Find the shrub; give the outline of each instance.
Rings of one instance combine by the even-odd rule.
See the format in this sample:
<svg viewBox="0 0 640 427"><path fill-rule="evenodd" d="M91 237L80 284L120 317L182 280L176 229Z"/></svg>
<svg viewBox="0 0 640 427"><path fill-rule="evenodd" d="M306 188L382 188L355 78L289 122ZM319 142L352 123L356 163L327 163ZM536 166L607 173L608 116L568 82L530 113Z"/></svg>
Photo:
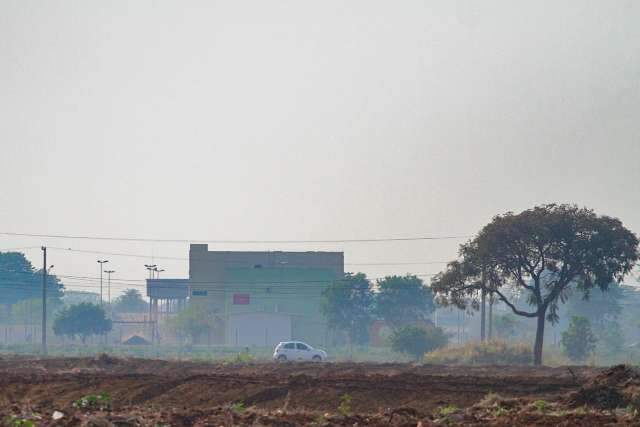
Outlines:
<svg viewBox="0 0 640 427"><path fill-rule="evenodd" d="M239 414L243 413L244 412L246 408L245 407L244 402L240 401L238 402L236 402L231 405L231 410L236 413Z"/></svg>
<svg viewBox="0 0 640 427"><path fill-rule="evenodd" d="M93 394L87 395L75 401L72 406L79 409L90 410L109 410L111 407L111 399L109 395L105 393L98 394Z"/></svg>
<svg viewBox="0 0 640 427"><path fill-rule="evenodd" d="M343 394L340 399L340 403L338 407L338 412L342 415L346 417L346 416L350 416L352 413L352 397L348 394Z"/></svg>
<svg viewBox="0 0 640 427"><path fill-rule="evenodd" d="M426 329L413 326L405 326L394 331L390 338L392 349L397 352L404 353L414 356L417 360L421 360L426 352L443 347L447 344L448 338L442 328L435 327Z"/></svg>
<svg viewBox="0 0 640 427"><path fill-rule="evenodd" d="M508 365L523 365L530 364L532 360L532 349L528 345L522 344L508 344L502 341L491 341L483 343L469 343L460 347L454 347L436 350L426 355L424 360L428 363L445 364L485 364Z"/></svg>
<svg viewBox="0 0 640 427"><path fill-rule="evenodd" d="M441 407L438 408L437 413L442 417L446 417L455 413L459 412L460 410L458 407L452 404L448 404L448 405Z"/></svg>

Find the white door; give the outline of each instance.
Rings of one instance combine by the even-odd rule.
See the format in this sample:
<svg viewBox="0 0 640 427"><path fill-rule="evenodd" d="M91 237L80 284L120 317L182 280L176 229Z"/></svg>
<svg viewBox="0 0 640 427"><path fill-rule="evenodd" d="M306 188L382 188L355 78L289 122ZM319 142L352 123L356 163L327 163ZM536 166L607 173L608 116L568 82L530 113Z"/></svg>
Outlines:
<svg viewBox="0 0 640 427"><path fill-rule="evenodd" d="M296 348L295 343L286 343L283 347L282 355L283 354L286 356L287 360L296 360L297 358L297 352Z"/></svg>
<svg viewBox="0 0 640 427"><path fill-rule="evenodd" d="M308 361L312 360L312 353L309 347L306 345L302 343L297 343L296 346L298 360L303 360Z"/></svg>

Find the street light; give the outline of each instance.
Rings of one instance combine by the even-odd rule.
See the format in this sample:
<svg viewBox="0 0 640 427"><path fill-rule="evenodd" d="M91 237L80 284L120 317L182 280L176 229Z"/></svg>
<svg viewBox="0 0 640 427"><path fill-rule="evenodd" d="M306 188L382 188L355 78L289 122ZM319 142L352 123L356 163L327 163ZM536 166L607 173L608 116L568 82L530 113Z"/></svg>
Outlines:
<svg viewBox="0 0 640 427"><path fill-rule="evenodd" d="M154 268L153 271L156 272L156 279L159 279L160 277L160 273L166 271L163 269Z"/></svg>
<svg viewBox="0 0 640 427"><path fill-rule="evenodd" d="M153 264L144 264L145 268L149 271L150 276L148 277L151 279L153 279L153 271L156 267L157 269L157 265Z"/></svg>
<svg viewBox="0 0 640 427"><path fill-rule="evenodd" d="M97 260L97 261L100 265L100 304L102 307L103 303L103 264L110 262L107 260Z"/></svg>
<svg viewBox="0 0 640 427"><path fill-rule="evenodd" d="M111 311L112 311L111 308L110 283L111 273L115 273L115 270L106 270L103 272L107 273L108 277L108 302L110 310Z"/></svg>

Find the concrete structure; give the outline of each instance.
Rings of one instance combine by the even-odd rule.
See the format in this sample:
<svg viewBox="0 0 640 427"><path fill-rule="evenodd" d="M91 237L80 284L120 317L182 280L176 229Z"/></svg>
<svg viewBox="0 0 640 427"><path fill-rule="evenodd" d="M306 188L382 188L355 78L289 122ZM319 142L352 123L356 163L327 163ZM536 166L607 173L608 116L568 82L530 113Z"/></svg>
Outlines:
<svg viewBox="0 0 640 427"><path fill-rule="evenodd" d="M185 307L187 299L189 295L189 283L188 279L147 279L146 283L147 293L150 303L149 320L156 322L180 311Z"/></svg>
<svg viewBox="0 0 640 427"><path fill-rule="evenodd" d="M323 292L330 283L344 277L344 256L342 252L251 252L209 251L207 244L191 244L189 257L190 295L191 303L203 303L207 305L212 323L216 326L209 341L215 344L246 346L270 346L285 340L302 340L314 345L324 345L327 338L326 322L320 310Z"/></svg>

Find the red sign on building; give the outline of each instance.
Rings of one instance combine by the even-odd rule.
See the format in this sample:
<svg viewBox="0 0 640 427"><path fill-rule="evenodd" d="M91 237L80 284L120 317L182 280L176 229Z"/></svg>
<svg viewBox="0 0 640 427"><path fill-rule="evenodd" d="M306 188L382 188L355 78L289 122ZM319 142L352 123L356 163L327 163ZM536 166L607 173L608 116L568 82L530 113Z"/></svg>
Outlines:
<svg viewBox="0 0 640 427"><path fill-rule="evenodd" d="M246 305L250 304L250 294L233 294L233 304L236 305Z"/></svg>

